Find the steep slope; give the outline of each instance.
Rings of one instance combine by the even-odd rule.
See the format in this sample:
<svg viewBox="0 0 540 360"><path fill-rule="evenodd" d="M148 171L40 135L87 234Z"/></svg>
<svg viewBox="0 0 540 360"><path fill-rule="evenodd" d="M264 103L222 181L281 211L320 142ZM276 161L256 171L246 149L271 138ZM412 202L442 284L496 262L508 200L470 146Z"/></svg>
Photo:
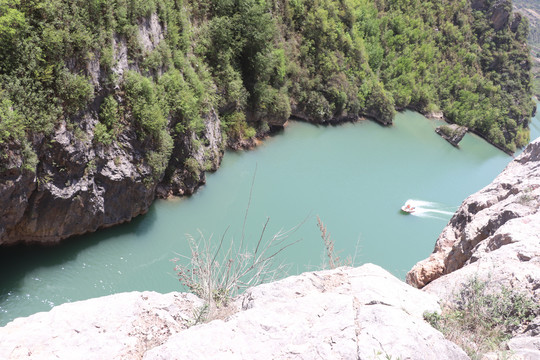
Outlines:
<svg viewBox="0 0 540 360"><path fill-rule="evenodd" d="M468 127L508 153L528 142L528 122L534 106L530 97L530 60L525 42L528 24L512 12L509 1L481 0L470 2L334 0L222 0L216 1L128 0L124 1L8 0L0 3L0 200L0 244L27 243L52 244L64 238L120 223L145 212L156 196L190 194L205 178L203 172L217 168L226 145L235 148L254 146L257 135L261 138L293 117L316 123L333 123L368 116L390 125L397 109L412 108L425 113L443 112L448 120Z"/></svg>
<svg viewBox="0 0 540 360"><path fill-rule="evenodd" d="M407 283L437 295L451 303L456 301L456 295L462 286L473 278L486 284L486 292L497 293L503 287L532 298L536 304L540 304L540 138L532 143L488 186L465 200L438 238L434 251L430 257L416 264L407 275ZM508 343L508 349L526 359L535 359L540 357L540 314L536 313L536 318L524 326L516 326L513 332L513 337Z"/></svg>
<svg viewBox="0 0 540 360"><path fill-rule="evenodd" d="M536 97L540 96L540 1L536 0L513 0L514 9L528 19L529 25L528 43L531 49L531 52L533 63L532 71L533 75L533 90Z"/></svg>

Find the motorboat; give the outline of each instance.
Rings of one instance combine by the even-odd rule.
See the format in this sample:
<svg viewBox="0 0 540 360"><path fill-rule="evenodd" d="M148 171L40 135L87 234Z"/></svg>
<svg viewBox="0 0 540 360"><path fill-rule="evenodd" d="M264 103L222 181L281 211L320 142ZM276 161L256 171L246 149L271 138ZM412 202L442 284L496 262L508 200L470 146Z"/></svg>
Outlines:
<svg viewBox="0 0 540 360"><path fill-rule="evenodd" d="M405 212L406 213L413 213L415 211L415 207L410 205L411 204L405 204L405 205L401 207L401 211Z"/></svg>

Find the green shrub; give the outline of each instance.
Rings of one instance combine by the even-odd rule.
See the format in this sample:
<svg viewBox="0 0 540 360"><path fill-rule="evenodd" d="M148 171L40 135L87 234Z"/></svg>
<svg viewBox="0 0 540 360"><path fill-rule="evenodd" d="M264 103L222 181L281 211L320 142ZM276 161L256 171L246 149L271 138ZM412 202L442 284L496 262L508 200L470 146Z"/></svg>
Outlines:
<svg viewBox="0 0 540 360"><path fill-rule="evenodd" d="M500 349L503 342L509 339L517 328L533 319L540 314L540 306L529 296L503 286L499 291L494 292L488 288L488 284L476 278L472 278L464 284L456 295L452 305L444 308L442 314L430 313L424 314L424 319L441 332L450 340L458 344L474 359L479 359L483 353Z"/></svg>
<svg viewBox="0 0 540 360"><path fill-rule="evenodd" d="M108 145L112 144L114 138L113 136L108 129L107 126L102 123L97 123L94 129L94 140L97 142L108 146Z"/></svg>
<svg viewBox="0 0 540 360"><path fill-rule="evenodd" d="M67 70L63 70L58 78L56 86L57 88L58 94L63 104L64 110L69 114L74 114L86 108L87 104L94 98L94 88L87 77L71 73Z"/></svg>
<svg viewBox="0 0 540 360"><path fill-rule="evenodd" d="M191 174L192 178L194 181L198 181L200 178L200 166L198 162L195 158L189 157L184 162L184 166L187 171Z"/></svg>
<svg viewBox="0 0 540 360"><path fill-rule="evenodd" d="M120 122L119 105L113 96L109 95L104 100L100 107L99 116L99 123L97 123L94 129L94 138L97 142L105 145L109 145L116 140L116 136L120 126Z"/></svg>
<svg viewBox="0 0 540 360"><path fill-rule="evenodd" d="M173 149L173 142L172 138L166 130L162 130L159 135L159 141L158 139L159 146L154 150L149 151L146 156L146 159L149 165L152 169L152 181L159 181L163 176L168 165L169 160Z"/></svg>
<svg viewBox="0 0 540 360"><path fill-rule="evenodd" d="M256 135L256 130L247 124L244 112L237 111L226 115L222 116L222 127L226 133L229 138L238 140L242 140L252 138Z"/></svg>
<svg viewBox="0 0 540 360"><path fill-rule="evenodd" d="M119 108L118 102L115 100L114 96L110 95L104 98L104 100L100 107L99 115L99 119L101 123L105 125L108 129L112 129L116 128L119 124L120 119Z"/></svg>
<svg viewBox="0 0 540 360"><path fill-rule="evenodd" d="M5 98L0 98L0 145L9 140L16 140L24 138L24 130L22 118L17 112L13 109L11 101Z"/></svg>
<svg viewBox="0 0 540 360"><path fill-rule="evenodd" d="M127 71L125 77L126 98L127 103L131 110L135 123L139 126L141 137L149 136L155 138L159 137L160 131L165 128L167 121L164 115L165 111L163 104L160 103L155 86L152 80L133 71Z"/></svg>

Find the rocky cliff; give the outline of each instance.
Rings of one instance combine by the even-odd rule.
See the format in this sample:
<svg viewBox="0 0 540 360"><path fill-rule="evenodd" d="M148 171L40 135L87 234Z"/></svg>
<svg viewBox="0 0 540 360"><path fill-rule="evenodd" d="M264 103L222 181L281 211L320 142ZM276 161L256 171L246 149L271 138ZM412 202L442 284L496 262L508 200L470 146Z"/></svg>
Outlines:
<svg viewBox="0 0 540 360"><path fill-rule="evenodd" d="M540 302L540 138L527 147L490 185L466 199L442 233L430 258L417 264L407 275L407 281L415 287L403 283L378 266L367 264L358 268L339 268L334 270L307 273L249 289L217 312L212 320L204 324L204 302L193 295L183 293L159 294L151 292L119 294L57 306L50 311L15 320L0 329L0 359L70 359L75 354L91 359L212 359L217 358L332 359L469 359L465 353L424 320L425 313L441 313L441 306L455 305L464 300L456 296L470 279L480 279L493 294L505 287ZM536 307L536 318L514 325L504 353L489 353L481 359L499 359L534 360L540 358L540 318Z"/></svg>
<svg viewBox="0 0 540 360"><path fill-rule="evenodd" d="M340 268L335 270L307 273L253 288L238 298L220 313L220 318L205 324L197 325L196 321L203 302L193 295L174 293L163 295L151 292L119 294L75 303L61 305L48 312L17 319L0 329L0 359L70 359L75 356L90 359L297 359L416 359L421 360L468 359L466 354L423 320L424 311L440 311L436 296L421 291L407 285L379 267L368 264L358 268Z"/></svg>
<svg viewBox="0 0 540 360"><path fill-rule="evenodd" d="M455 300L455 293L469 279L474 278L486 283L489 291L496 292L503 287L517 291L530 297L540 305L540 138L533 142L489 185L466 199L440 235L430 257L416 264L407 275L407 282L428 292L436 294L451 302ZM526 359L540 359L540 317L536 317L529 325L515 330L514 337L508 344L509 349L521 355Z"/></svg>
<svg viewBox="0 0 540 360"><path fill-rule="evenodd" d="M112 66L108 67L96 59L84 61L74 59L67 62L71 72L86 74L95 92L93 102L76 115L62 120L49 135L35 136L26 150L34 146L36 156L34 168L25 167L28 156L20 142L0 143L0 149L4 156L0 161L0 245L23 243L54 244L65 238L125 222L140 214L145 213L156 197L190 194L205 181L205 171L216 170L220 163L224 148L219 117L213 109L202 115L201 129L187 129L181 132L173 130L180 122L179 117L169 116L159 134L150 136L141 131L134 104L128 101L126 91L126 73L147 74L142 62L128 57L128 41L125 36L114 35L111 47ZM143 53L150 54L157 50L167 34L156 13L140 20L135 35ZM108 124L104 134L99 133L106 96L115 104L116 124ZM161 75L167 68L159 67L155 71ZM115 138L108 141L106 136Z"/></svg>

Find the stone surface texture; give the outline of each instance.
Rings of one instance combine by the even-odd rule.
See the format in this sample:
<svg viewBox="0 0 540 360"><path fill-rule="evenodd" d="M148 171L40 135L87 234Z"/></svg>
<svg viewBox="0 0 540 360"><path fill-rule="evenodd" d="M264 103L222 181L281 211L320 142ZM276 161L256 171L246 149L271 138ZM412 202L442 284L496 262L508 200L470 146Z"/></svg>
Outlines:
<svg viewBox="0 0 540 360"><path fill-rule="evenodd" d="M434 251L429 258L417 263L407 275L407 282L428 292L436 295L449 302L455 301L455 295L465 283L471 279L476 278L486 283L488 292L496 292L504 287L528 296L540 305L540 138L528 146L491 184L465 200L438 239ZM540 316L531 323L525 324L515 331L507 346L516 359L540 359Z"/></svg>
<svg viewBox="0 0 540 360"><path fill-rule="evenodd" d="M0 359L70 359L74 358L97 359L360 359L419 359L468 359L466 354L423 320L423 311L440 311L437 297L406 285L378 266L368 264L357 268L346 268L308 273L255 287L235 299L218 319L205 324L194 325L194 319L203 302L192 295L174 293L163 295L151 292L119 294L75 303L61 305L48 312L17 319L0 329Z"/></svg>

